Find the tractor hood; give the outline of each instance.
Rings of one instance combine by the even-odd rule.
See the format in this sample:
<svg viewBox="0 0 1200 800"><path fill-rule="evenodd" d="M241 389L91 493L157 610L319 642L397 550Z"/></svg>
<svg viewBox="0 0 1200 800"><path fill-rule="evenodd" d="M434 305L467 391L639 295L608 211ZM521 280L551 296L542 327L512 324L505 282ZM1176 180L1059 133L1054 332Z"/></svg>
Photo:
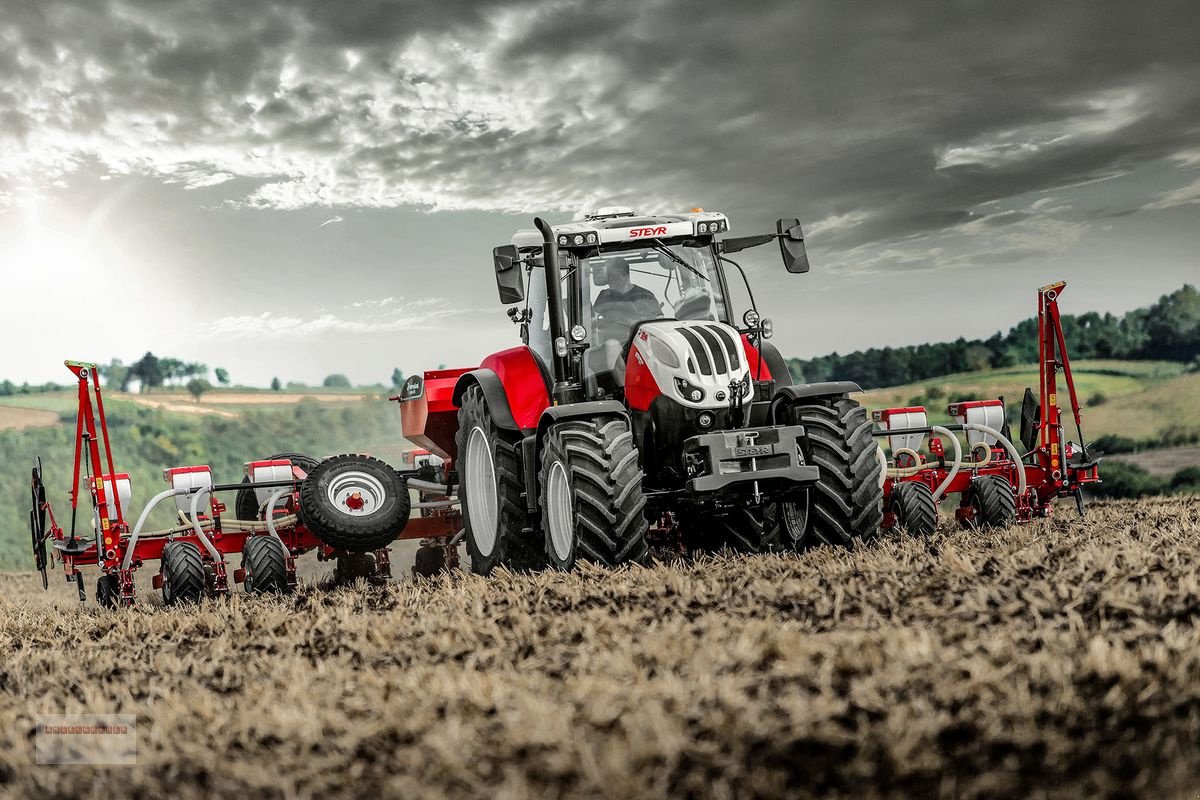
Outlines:
<svg viewBox="0 0 1200 800"><path fill-rule="evenodd" d="M662 393L686 407L709 409L728 406L731 391L750 394L750 379L748 361L740 334L729 325L710 321L660 321L643 324L634 338L629 358L638 366L644 365L650 372Z"/></svg>

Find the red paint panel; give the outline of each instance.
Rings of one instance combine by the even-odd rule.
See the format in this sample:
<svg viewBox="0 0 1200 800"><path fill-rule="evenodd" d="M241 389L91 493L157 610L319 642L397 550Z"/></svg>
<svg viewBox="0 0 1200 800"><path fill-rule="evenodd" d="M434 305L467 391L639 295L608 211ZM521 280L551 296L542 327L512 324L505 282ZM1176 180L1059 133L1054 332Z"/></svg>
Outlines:
<svg viewBox="0 0 1200 800"><path fill-rule="evenodd" d="M550 406L550 399L543 375L531 351L525 346L519 346L490 355L484 359L480 366L494 371L503 385L513 417L518 427L524 430L536 428L542 412Z"/></svg>
<svg viewBox="0 0 1200 800"><path fill-rule="evenodd" d="M751 342L747 333L741 336L752 380L771 380L773 379L767 363L761 356L760 352ZM761 373L759 370L761 361Z"/></svg>
<svg viewBox="0 0 1200 800"><path fill-rule="evenodd" d="M625 392L626 400L630 408L640 411L647 411L655 398L662 394L662 392L640 352L637 345L631 348L627 361L625 381Z"/></svg>

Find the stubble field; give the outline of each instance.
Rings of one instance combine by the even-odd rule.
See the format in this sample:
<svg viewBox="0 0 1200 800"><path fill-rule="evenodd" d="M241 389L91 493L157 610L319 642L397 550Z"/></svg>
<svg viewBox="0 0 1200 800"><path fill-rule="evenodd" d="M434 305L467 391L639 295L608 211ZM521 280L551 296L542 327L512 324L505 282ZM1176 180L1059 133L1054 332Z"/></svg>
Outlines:
<svg viewBox="0 0 1200 800"><path fill-rule="evenodd" d="M362 796L477 797L845 796L1195 796L1200 789L1200 586L1200 501L1155 500L1097 506L1082 524L1065 507L1055 519L992 534L944 530L924 540L895 535L853 551L818 549L799 556L709 559L614 572L448 577L439 581L304 591L285 599L236 598L186 611L151 605L117 613L26 602L29 577L0 578L0 721L9 743L0 750L0 791L20 797ZM55 767L34 765L34 714L92 712L137 714L137 765L130 767Z"/></svg>

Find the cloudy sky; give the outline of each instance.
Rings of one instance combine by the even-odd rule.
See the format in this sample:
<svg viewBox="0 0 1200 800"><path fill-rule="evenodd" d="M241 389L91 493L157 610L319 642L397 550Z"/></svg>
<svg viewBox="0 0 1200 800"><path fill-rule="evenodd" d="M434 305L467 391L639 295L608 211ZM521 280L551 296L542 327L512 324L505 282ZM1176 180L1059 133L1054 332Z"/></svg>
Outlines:
<svg viewBox="0 0 1200 800"><path fill-rule="evenodd" d="M697 206L729 213L736 234L770 230L776 216L799 216L808 230L813 273L788 276L767 248L744 259L786 355L990 334L1032 314L1035 287L1062 277L1072 281L1065 308L1127 311L1200 276L1200 11L1196 3L718 2L699 0L468 2L461 0L304 0L270 3L253 0L0 0L0 379L64 380L61 359L135 358L146 349L226 367L237 381L318 380L334 371L366 383L440 364L469 365L516 337L496 299L489 252L539 212L564 221L583 209L617 203L667 213Z"/></svg>

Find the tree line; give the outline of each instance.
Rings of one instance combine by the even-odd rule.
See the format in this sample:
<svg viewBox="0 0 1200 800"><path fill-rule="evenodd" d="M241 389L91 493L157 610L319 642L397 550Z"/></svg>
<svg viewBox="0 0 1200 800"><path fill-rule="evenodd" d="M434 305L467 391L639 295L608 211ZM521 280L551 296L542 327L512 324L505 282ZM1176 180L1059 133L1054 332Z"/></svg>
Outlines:
<svg viewBox="0 0 1200 800"><path fill-rule="evenodd" d="M1036 317L1018 323L1005 334L999 332L987 339L958 339L948 342L901 347L872 348L842 355L835 353L810 359L789 359L788 365L796 382L851 380L866 389L908 384L944 375L1037 362L1038 347ZM1193 363L1200 361L1200 294L1192 285L1163 296L1149 307L1137 309L1120 316L1093 312L1061 316L1069 355L1081 359L1159 360Z"/></svg>

